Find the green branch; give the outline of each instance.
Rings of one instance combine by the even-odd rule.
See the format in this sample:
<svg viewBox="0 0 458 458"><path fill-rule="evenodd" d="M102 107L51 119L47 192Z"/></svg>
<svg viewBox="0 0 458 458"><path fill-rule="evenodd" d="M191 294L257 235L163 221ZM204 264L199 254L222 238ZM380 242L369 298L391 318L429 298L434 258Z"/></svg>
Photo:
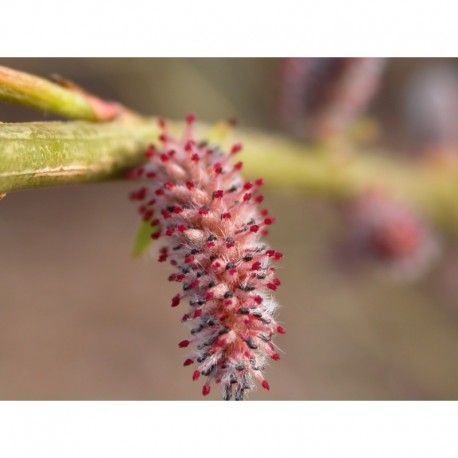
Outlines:
<svg viewBox="0 0 458 458"><path fill-rule="evenodd" d="M22 189L98 181L120 177L129 169L139 165L144 159L143 153L151 141L156 139L158 131L154 122L128 121L114 121L109 123L97 124L76 121L65 123L56 122L0 124L0 193Z"/></svg>
<svg viewBox="0 0 458 458"><path fill-rule="evenodd" d="M263 177L270 188L281 188L300 191L306 195L340 201L368 189L379 188L392 193L419 209L436 224L458 235L458 169L456 165L441 166L401 160L380 151L348 151L344 154L341 147L312 148L278 135L239 129L236 133L236 139L244 144L244 152L239 156L244 163L244 174L248 179ZM119 178L129 169L142 163L147 145L156 141L159 131L156 120L125 119L101 124L83 122L51 123L0 124L0 193L29 188L91 182ZM179 131L184 124L169 122L172 131ZM202 137L206 126L200 124L199 130Z"/></svg>

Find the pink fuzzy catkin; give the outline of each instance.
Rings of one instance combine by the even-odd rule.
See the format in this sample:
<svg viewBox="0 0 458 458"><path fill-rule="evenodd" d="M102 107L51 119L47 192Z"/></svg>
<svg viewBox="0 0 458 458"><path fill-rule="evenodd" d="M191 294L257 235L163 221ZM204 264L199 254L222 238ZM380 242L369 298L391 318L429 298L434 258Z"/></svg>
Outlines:
<svg viewBox="0 0 458 458"><path fill-rule="evenodd" d="M130 195L132 200L141 201L140 211L144 221L151 221L153 239L164 237L168 244L160 250L159 262L168 261L177 270L168 279L182 284L182 292L173 297L171 306L175 307L185 301L189 303L189 308L181 320L190 327L191 337L178 343L180 348L193 347L193 352L183 365L198 364L191 378L196 381L201 375L207 377L201 394L208 395L212 383L221 384L224 399L243 400L244 395L254 387L254 378L259 380L262 387L268 390L269 385L262 375L267 359L280 360L272 339L273 335L286 332L277 323L274 317L277 305L271 295L280 285L271 262L282 259L282 254L271 249L259 241L274 221L267 211L258 209L264 197L258 193L263 184L262 179L245 183L239 173L243 163L232 164L232 157L242 149L241 144L234 145L228 155L214 146L196 143L193 132L194 115L187 117L187 126L183 141L177 141L168 133L166 123L160 120L162 147L157 150L152 146L146 153L149 163L131 172L130 177L136 179L151 179L150 183Z"/></svg>

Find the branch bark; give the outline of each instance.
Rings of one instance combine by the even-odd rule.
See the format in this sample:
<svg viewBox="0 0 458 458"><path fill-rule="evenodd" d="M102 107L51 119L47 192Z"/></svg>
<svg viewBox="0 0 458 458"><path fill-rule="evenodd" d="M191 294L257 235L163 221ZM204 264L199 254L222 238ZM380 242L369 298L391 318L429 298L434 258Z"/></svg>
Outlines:
<svg viewBox="0 0 458 458"><path fill-rule="evenodd" d="M420 210L434 223L458 236L458 167L456 163L430 163L406 161L382 151L360 151L339 145L318 148L305 145L274 134L238 129L236 133L237 141L244 143L244 151L240 157L244 164L244 173L247 179L263 177L271 188L281 188L301 191L305 195L320 197L339 202L368 189L380 188L404 200ZM23 189L99 181L123 177L126 171L144 162L144 152L149 144L156 141L159 133L156 120L126 118L115 121L99 124L79 121L71 122L0 124L0 193ZM181 132L183 123L168 122L172 131ZM199 125L199 136L204 137L205 125Z"/></svg>

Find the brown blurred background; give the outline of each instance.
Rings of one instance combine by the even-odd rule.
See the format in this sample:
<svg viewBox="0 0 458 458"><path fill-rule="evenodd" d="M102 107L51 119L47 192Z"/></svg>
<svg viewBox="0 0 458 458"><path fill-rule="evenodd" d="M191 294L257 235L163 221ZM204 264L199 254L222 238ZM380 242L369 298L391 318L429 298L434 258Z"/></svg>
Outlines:
<svg viewBox="0 0 458 458"><path fill-rule="evenodd" d="M0 204L0 399L200 399L200 385L191 383L191 369L181 367L185 354L176 343L187 336L187 330L180 322L182 311L169 308L177 286L166 281L170 269L156 262L157 251L142 259L131 259L130 250L139 222L135 207L126 198L133 184L122 182L11 193ZM332 205L294 194L269 192L266 203L279 222L272 230L268 243L286 255L279 274L283 284L277 296L281 304L280 317L288 332L276 340L284 352L282 360L266 370L271 391L256 390L249 399L458 399L458 250L449 245L443 258L422 280L406 283L347 268L346 263L336 262L334 240L343 227ZM278 130L273 110L279 61L275 59L1 59L0 64L46 76L57 73L106 98L116 100L142 113L182 119L188 112L196 112L202 120L210 122L234 117L244 126ZM383 122L386 145L403 147L405 136L402 101L410 77L438 60L416 59L394 59L389 61L381 92L370 108ZM0 119L5 122L55 119L48 115L1 104ZM215 388L210 397L219 399Z"/></svg>

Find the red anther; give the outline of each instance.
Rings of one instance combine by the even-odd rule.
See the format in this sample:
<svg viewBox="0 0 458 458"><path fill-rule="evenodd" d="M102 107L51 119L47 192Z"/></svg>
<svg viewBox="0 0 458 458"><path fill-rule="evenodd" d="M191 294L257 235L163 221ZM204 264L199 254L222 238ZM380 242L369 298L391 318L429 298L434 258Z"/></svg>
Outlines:
<svg viewBox="0 0 458 458"><path fill-rule="evenodd" d="M199 209L199 214L202 215L207 215L209 212L210 211L206 208L203 208Z"/></svg>
<svg viewBox="0 0 458 458"><path fill-rule="evenodd" d="M197 289L199 286L199 282L200 284L199 280L194 280L191 284L191 289Z"/></svg>
<svg viewBox="0 0 458 458"><path fill-rule="evenodd" d="M191 255L192 256L189 256L185 257L184 261L186 264L190 264L190 263L194 262L195 258L195 257Z"/></svg>
<svg viewBox="0 0 458 458"><path fill-rule="evenodd" d="M254 224L255 225L250 226L250 232L257 233L260 228L258 225Z"/></svg>
<svg viewBox="0 0 458 458"><path fill-rule="evenodd" d="M277 287L277 286L272 283L269 283L265 286L267 286L267 288L273 291L276 291Z"/></svg>
<svg viewBox="0 0 458 458"><path fill-rule="evenodd" d="M243 148L242 144L238 143L240 144L235 144L231 149L231 154L235 154L239 153L242 149Z"/></svg>
<svg viewBox="0 0 458 458"><path fill-rule="evenodd" d="M264 217L268 216L269 212L267 209L263 209L264 210L261 210L260 214L262 214L260 215Z"/></svg>
<svg viewBox="0 0 458 458"><path fill-rule="evenodd" d="M165 219L169 219L171 217L171 213L167 210L163 210L162 214L164 218Z"/></svg>
<svg viewBox="0 0 458 458"><path fill-rule="evenodd" d="M261 204L264 200L264 196L262 195L260 195L255 198L255 202L258 204Z"/></svg>
<svg viewBox="0 0 458 458"><path fill-rule="evenodd" d="M222 219L230 219L231 217L231 213L227 212L225 213L224 213L221 215Z"/></svg>
<svg viewBox="0 0 458 458"><path fill-rule="evenodd" d="M188 314L184 314L181 320L181 322L186 322L190 317L190 315Z"/></svg>
<svg viewBox="0 0 458 458"><path fill-rule="evenodd" d="M174 211L175 214L179 214L183 213L183 209L180 207L174 207L173 211Z"/></svg>
<svg viewBox="0 0 458 458"><path fill-rule="evenodd" d="M184 348L189 346L190 342L189 340L184 340L180 342L179 341L178 345L180 348Z"/></svg>
<svg viewBox="0 0 458 458"><path fill-rule="evenodd" d="M170 229L169 227L165 233L166 236L172 236L174 234L175 230L175 228L171 227Z"/></svg>
<svg viewBox="0 0 458 458"><path fill-rule="evenodd" d="M199 379L200 375L200 371L198 370L194 371L194 372L192 376L192 380L194 381L197 381Z"/></svg>
<svg viewBox="0 0 458 458"><path fill-rule="evenodd" d="M261 384L261 385L265 390L269 391L270 389L270 387L267 381L265 380L263 380Z"/></svg>
<svg viewBox="0 0 458 458"><path fill-rule="evenodd" d="M269 225L271 225L275 223L275 219L270 217L264 219L264 224Z"/></svg>
<svg viewBox="0 0 458 458"><path fill-rule="evenodd" d="M283 254L279 252L275 252L274 259L277 260L277 261L282 259L283 258Z"/></svg>
<svg viewBox="0 0 458 458"><path fill-rule="evenodd" d="M181 282L185 279L185 275L183 274L177 274L175 278L175 279L177 282Z"/></svg>
<svg viewBox="0 0 458 458"><path fill-rule="evenodd" d="M158 219L155 219L151 221L150 226L153 227L159 226L160 223Z"/></svg>
<svg viewBox="0 0 458 458"><path fill-rule="evenodd" d="M147 172L146 175L146 177L151 179L156 177L156 173L154 172Z"/></svg>
<svg viewBox="0 0 458 458"><path fill-rule="evenodd" d="M243 167L243 163L241 162L237 162L234 166L234 170L236 171L240 171Z"/></svg>
<svg viewBox="0 0 458 458"><path fill-rule="evenodd" d="M255 295L254 300L258 305L262 303L263 301L262 297L260 296L256 296Z"/></svg>
<svg viewBox="0 0 458 458"><path fill-rule="evenodd" d="M158 121L159 126L161 129L165 129L167 126L167 124L165 120L161 118Z"/></svg>
<svg viewBox="0 0 458 458"><path fill-rule="evenodd" d="M151 199L151 200L147 202L147 205L153 205L157 202L156 201L155 199Z"/></svg>
<svg viewBox="0 0 458 458"><path fill-rule="evenodd" d="M261 262L258 261L252 264L254 265L251 266L251 270L254 271L260 270L261 268Z"/></svg>
<svg viewBox="0 0 458 458"><path fill-rule="evenodd" d="M147 189L146 188L142 188L136 192L136 199L138 200L142 200L146 197L147 193Z"/></svg>
<svg viewBox="0 0 458 458"><path fill-rule="evenodd" d="M280 334L284 334L282 335L286 334L286 333L285 329L281 326L277 326L277 332Z"/></svg>
<svg viewBox="0 0 458 458"><path fill-rule="evenodd" d="M222 198L224 195L224 191L222 190L218 190L213 192L213 198Z"/></svg>
<svg viewBox="0 0 458 458"><path fill-rule="evenodd" d="M231 269L227 272L232 276L234 276L237 272L237 270L235 269Z"/></svg>
<svg viewBox="0 0 458 458"><path fill-rule="evenodd" d="M248 182L244 184L243 189L248 191L248 190L252 189L253 185L252 183Z"/></svg>
<svg viewBox="0 0 458 458"><path fill-rule="evenodd" d="M165 194L164 193L163 189L157 189L155 192L155 193L157 196L161 196Z"/></svg>
<svg viewBox="0 0 458 458"><path fill-rule="evenodd" d="M162 143L166 143L167 141L167 136L164 134L162 134L158 137L159 139Z"/></svg>
<svg viewBox="0 0 458 458"><path fill-rule="evenodd" d="M235 243L231 242L227 243L226 244L226 248L229 249L234 247L235 245Z"/></svg>
<svg viewBox="0 0 458 458"><path fill-rule="evenodd" d="M280 355L277 353L275 353L271 355L271 358L275 361L281 360L280 359Z"/></svg>
<svg viewBox="0 0 458 458"><path fill-rule="evenodd" d="M245 202L250 200L252 196L252 194L250 193L246 193L245 195L244 193L243 200L244 202L245 200Z"/></svg>
<svg viewBox="0 0 458 458"><path fill-rule="evenodd" d="M172 266L176 266L177 265L177 261L175 260L171 260L170 263Z"/></svg>
<svg viewBox="0 0 458 458"><path fill-rule="evenodd" d="M164 163L168 162L169 160L169 156L167 154L163 153L160 156L161 161Z"/></svg>
<svg viewBox="0 0 458 458"><path fill-rule="evenodd" d="M168 150L168 155L169 157L173 157L176 153L176 151L174 150L170 150L169 152Z"/></svg>
<svg viewBox="0 0 458 458"><path fill-rule="evenodd" d="M194 145L194 142L190 140L191 141L187 141L185 145L185 151L187 152L191 152Z"/></svg>
<svg viewBox="0 0 458 458"><path fill-rule="evenodd" d="M222 174L223 172L223 171L222 167L220 163L216 163L214 166L215 173L218 174Z"/></svg>
<svg viewBox="0 0 458 458"><path fill-rule="evenodd" d="M207 242L206 246L209 248L213 248L215 245L215 243L213 242Z"/></svg>
<svg viewBox="0 0 458 458"><path fill-rule="evenodd" d="M152 210L149 210L145 212L143 216L143 221L145 221L145 222L150 220L154 213Z"/></svg>
<svg viewBox="0 0 458 458"><path fill-rule="evenodd" d="M189 113L191 114L188 114L186 118L186 122L189 124L191 124L196 121L197 118L195 114L193 113Z"/></svg>
<svg viewBox="0 0 458 458"><path fill-rule="evenodd" d="M175 281L176 279L176 274L170 274L168 278L168 281Z"/></svg>
<svg viewBox="0 0 458 458"><path fill-rule="evenodd" d="M274 256L276 252L274 250L268 249L270 250L266 250L265 254L269 257L273 257Z"/></svg>
<svg viewBox="0 0 458 458"><path fill-rule="evenodd" d="M165 182L163 186L165 189L170 190L174 188L174 184L170 182Z"/></svg>
<svg viewBox="0 0 458 458"><path fill-rule="evenodd" d="M232 305L233 301L231 299L228 299L224 300L223 304L226 306L228 306Z"/></svg>
<svg viewBox="0 0 458 458"><path fill-rule="evenodd" d="M203 313L202 309L197 309L199 310L195 310L193 317L194 318L199 318L202 314Z"/></svg>
<svg viewBox="0 0 458 458"><path fill-rule="evenodd" d="M202 391L203 396L206 396L210 393L211 389L209 385L204 385Z"/></svg>
<svg viewBox="0 0 458 458"><path fill-rule="evenodd" d="M264 180L261 178L257 179L255 182L256 186L260 187L264 185Z"/></svg>
<svg viewBox="0 0 458 458"><path fill-rule="evenodd" d="M154 241L155 240L159 239L161 235L160 231L158 231L154 233L151 235L151 237Z"/></svg>
<svg viewBox="0 0 458 458"><path fill-rule="evenodd" d="M277 287L281 285L281 281L277 278L276 278L272 280L272 283L277 286Z"/></svg>
<svg viewBox="0 0 458 458"><path fill-rule="evenodd" d="M212 270L218 270L220 269L222 265L218 262L214 262L211 266Z"/></svg>
<svg viewBox="0 0 458 458"><path fill-rule="evenodd" d="M191 160L195 162L199 162L200 160L200 158L198 154L193 154L191 158Z"/></svg>
<svg viewBox="0 0 458 458"><path fill-rule="evenodd" d="M192 182L188 181L187 183L186 181L186 187L189 189L187 190L192 190L194 188L194 184Z"/></svg>
<svg viewBox="0 0 458 458"><path fill-rule="evenodd" d="M180 299L181 299L179 295L177 295L172 298L172 300L171 307L175 307L179 305L180 301Z"/></svg>
<svg viewBox="0 0 458 458"><path fill-rule="evenodd" d="M212 300L214 297L214 292L208 291L205 296L205 299L208 300Z"/></svg>
<svg viewBox="0 0 458 458"><path fill-rule="evenodd" d="M178 228L179 231L183 233L187 231L188 230L187 226L183 225L179 225Z"/></svg>
<svg viewBox="0 0 458 458"><path fill-rule="evenodd" d="M164 254L163 254L159 256L158 261L161 262L161 263L166 261L168 256Z"/></svg>
<svg viewBox="0 0 458 458"><path fill-rule="evenodd" d="M145 157L149 159L152 159L154 157L155 151L154 149L150 149L145 153Z"/></svg>
<svg viewBox="0 0 458 458"><path fill-rule="evenodd" d="M195 362L191 359L189 358L185 360L183 364L184 367L185 365L185 367L190 365L194 363Z"/></svg>

